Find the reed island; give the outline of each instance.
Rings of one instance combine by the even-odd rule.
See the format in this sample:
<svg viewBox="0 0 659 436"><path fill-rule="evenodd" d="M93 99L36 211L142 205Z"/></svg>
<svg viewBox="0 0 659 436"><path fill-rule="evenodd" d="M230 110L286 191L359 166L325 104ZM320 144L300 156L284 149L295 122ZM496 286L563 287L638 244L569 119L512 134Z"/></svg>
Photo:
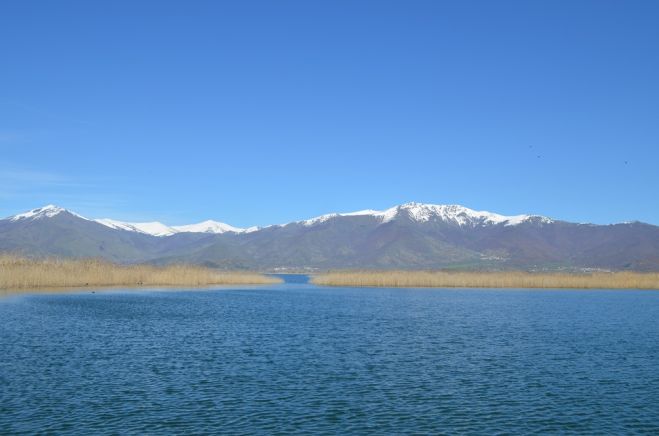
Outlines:
<svg viewBox="0 0 659 436"><path fill-rule="evenodd" d="M31 290L43 288L60 288L111 287L123 286L132 288L147 287L195 287L219 285L266 284L279 283L280 279L259 273L238 271L221 271L205 267L181 264L177 265L159 266L141 264L137 265L122 265L97 259L28 258L14 255L0 255L0 289L19 290Z"/></svg>
<svg viewBox="0 0 659 436"><path fill-rule="evenodd" d="M508 271L494 272L460 271L422 271L388 270L386 271L336 271L314 275L311 281L316 285L362 287L403 287L470 288L534 288L567 289L659 289L659 273L625 272L604 272L568 273Z"/></svg>

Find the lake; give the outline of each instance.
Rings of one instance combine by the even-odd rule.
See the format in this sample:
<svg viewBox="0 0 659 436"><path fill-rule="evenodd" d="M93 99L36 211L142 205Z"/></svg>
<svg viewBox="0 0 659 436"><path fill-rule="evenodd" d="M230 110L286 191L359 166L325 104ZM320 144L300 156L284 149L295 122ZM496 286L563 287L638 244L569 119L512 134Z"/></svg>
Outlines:
<svg viewBox="0 0 659 436"><path fill-rule="evenodd" d="M367 433L659 433L659 291L633 291L390 289L322 288L306 283L297 275L297 282L271 286L185 291L107 291L13 296L0 299L0 433L66 433L89 434L116 433Z"/></svg>

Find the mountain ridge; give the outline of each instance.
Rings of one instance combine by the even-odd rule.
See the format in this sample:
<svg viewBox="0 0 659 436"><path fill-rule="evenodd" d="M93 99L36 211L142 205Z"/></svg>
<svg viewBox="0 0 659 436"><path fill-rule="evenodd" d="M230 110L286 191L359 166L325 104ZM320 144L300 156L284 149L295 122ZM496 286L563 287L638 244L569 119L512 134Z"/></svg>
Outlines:
<svg viewBox="0 0 659 436"><path fill-rule="evenodd" d="M383 211L367 210L322 215L311 219L256 228L241 229L211 220L187 226L167 226L159 222L129 223L111 220L92 220L60 207L49 205L0 220L0 251L16 251L32 256L99 257L123 263L145 262L159 264L182 262L227 269L277 270L286 269L429 269L446 268L469 269L582 270L593 269L659 271L659 226L638 222L603 225L566 222L537 215L508 216L451 205L432 205L417 203L406 203Z"/></svg>
<svg viewBox="0 0 659 436"><path fill-rule="evenodd" d="M536 219L545 222L553 222L553 219L539 215L516 215L508 216L486 211L478 211L459 205L444 205L410 202L381 211L369 209L343 213L330 213L306 219L260 227L255 226L247 228L236 227L219 221L207 220L197 223L171 226L158 221L142 222L130 222L117 220L109 218L91 219L65 208L52 204L4 218L15 221L21 219L40 219L44 217L51 217L62 212L67 212L84 219L94 221L111 228L137 232L158 236L170 236L177 233L211 233L215 234L230 233L245 233L257 231L270 227L284 227L291 224L302 224L308 226L319 224L336 217L361 216L370 216L378 218L385 223L397 218L401 214L407 214L409 218L419 221L426 221L437 218L460 225L494 224L517 225L525 221Z"/></svg>

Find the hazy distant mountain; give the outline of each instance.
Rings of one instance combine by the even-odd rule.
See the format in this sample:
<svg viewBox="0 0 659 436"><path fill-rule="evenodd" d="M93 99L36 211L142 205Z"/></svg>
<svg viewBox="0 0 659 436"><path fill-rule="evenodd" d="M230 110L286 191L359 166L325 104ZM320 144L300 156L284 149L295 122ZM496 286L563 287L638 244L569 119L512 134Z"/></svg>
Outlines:
<svg viewBox="0 0 659 436"><path fill-rule="evenodd" d="M659 227L641 223L626 223L610 225L576 224L535 215L504 216L488 212L478 212L461 206L408 203L383 211L366 210L352 213L332 214L281 225L244 229L213 221L183 226L170 226L160 223L128 223L108 219L90 220L72 212L52 205L0 220L0 250L21 252L28 255L95 256L122 262L190 262L225 268L267 269L284 268L478 268L506 269L511 268L536 269L584 268L659 270Z"/></svg>

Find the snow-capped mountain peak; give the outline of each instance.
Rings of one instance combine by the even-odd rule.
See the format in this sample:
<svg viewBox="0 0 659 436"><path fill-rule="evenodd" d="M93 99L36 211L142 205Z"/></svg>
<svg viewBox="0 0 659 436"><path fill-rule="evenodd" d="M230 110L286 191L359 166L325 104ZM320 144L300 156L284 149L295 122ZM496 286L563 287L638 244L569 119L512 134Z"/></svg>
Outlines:
<svg viewBox="0 0 659 436"><path fill-rule="evenodd" d="M98 219L94 221L111 228L147 234L155 236L169 236L175 233L177 233L175 229L157 221L151 222L132 223L119 221L105 218L107 219Z"/></svg>
<svg viewBox="0 0 659 436"><path fill-rule="evenodd" d="M420 222L426 222L432 220L438 220L459 225L459 226L472 225L470 226L493 224L517 225L527 220L530 215L522 215L506 216L486 211L476 211L460 205L439 205L416 203L408 203L397 207L397 215L401 212L405 212L413 221Z"/></svg>
<svg viewBox="0 0 659 436"><path fill-rule="evenodd" d="M220 234L229 232L240 233L244 231L244 229L237 228L224 223L210 220L195 224L176 226L171 226L158 222L145 222L137 223L125 222L109 219L97 219L96 222L111 228L137 232L147 234L154 236L170 236L179 233L207 233Z"/></svg>
<svg viewBox="0 0 659 436"><path fill-rule="evenodd" d="M208 220L195 224L177 226L171 227L178 232L208 233L219 234L230 232L235 233L240 233L244 231L244 229L234 227L228 224L211 220Z"/></svg>
<svg viewBox="0 0 659 436"><path fill-rule="evenodd" d="M533 215L521 215L507 216L485 211L477 211L458 205L439 205L410 202L381 211L373 210L365 210L347 213L335 213L323 215L310 219L297 222L307 226L313 226L327 221L335 217L356 216L371 216L377 218L382 224L405 217L413 221L422 223L432 221L439 221L460 226L507 225L518 225L533 219L546 223L553 222L549 218Z"/></svg>
<svg viewBox="0 0 659 436"><path fill-rule="evenodd" d="M296 222L307 226L311 226L325 222L333 218L339 217L354 216L381 216L384 212L373 210L367 209L369 210L362 210L353 212L343 213L334 213L326 214L309 219Z"/></svg>
<svg viewBox="0 0 659 436"><path fill-rule="evenodd" d="M155 236L170 236L179 233L210 233L214 234L231 233L250 233L261 228L258 227L251 227L247 229L242 229L220 222L209 220L195 224L176 226L169 226L158 221L146 222L127 222L106 218L92 220L97 223L113 229L135 232ZM47 218L51 218L64 213L89 221L90 220L67 209L51 204L45 206L11 216L5 219L14 222L28 220L39 220Z"/></svg>
<svg viewBox="0 0 659 436"><path fill-rule="evenodd" d="M305 226L311 226L325 222L335 217L342 216L342 214L332 213L331 214L327 214L315 217L310 219L299 221L297 222L302 224Z"/></svg>
<svg viewBox="0 0 659 436"><path fill-rule="evenodd" d="M64 208L54 205L50 204L45 206L38 208L22 213L14 215L8 218L10 221L33 220L37 220L47 218L51 218L58 215L62 213L68 213L70 214L86 220L87 219L79 215Z"/></svg>

